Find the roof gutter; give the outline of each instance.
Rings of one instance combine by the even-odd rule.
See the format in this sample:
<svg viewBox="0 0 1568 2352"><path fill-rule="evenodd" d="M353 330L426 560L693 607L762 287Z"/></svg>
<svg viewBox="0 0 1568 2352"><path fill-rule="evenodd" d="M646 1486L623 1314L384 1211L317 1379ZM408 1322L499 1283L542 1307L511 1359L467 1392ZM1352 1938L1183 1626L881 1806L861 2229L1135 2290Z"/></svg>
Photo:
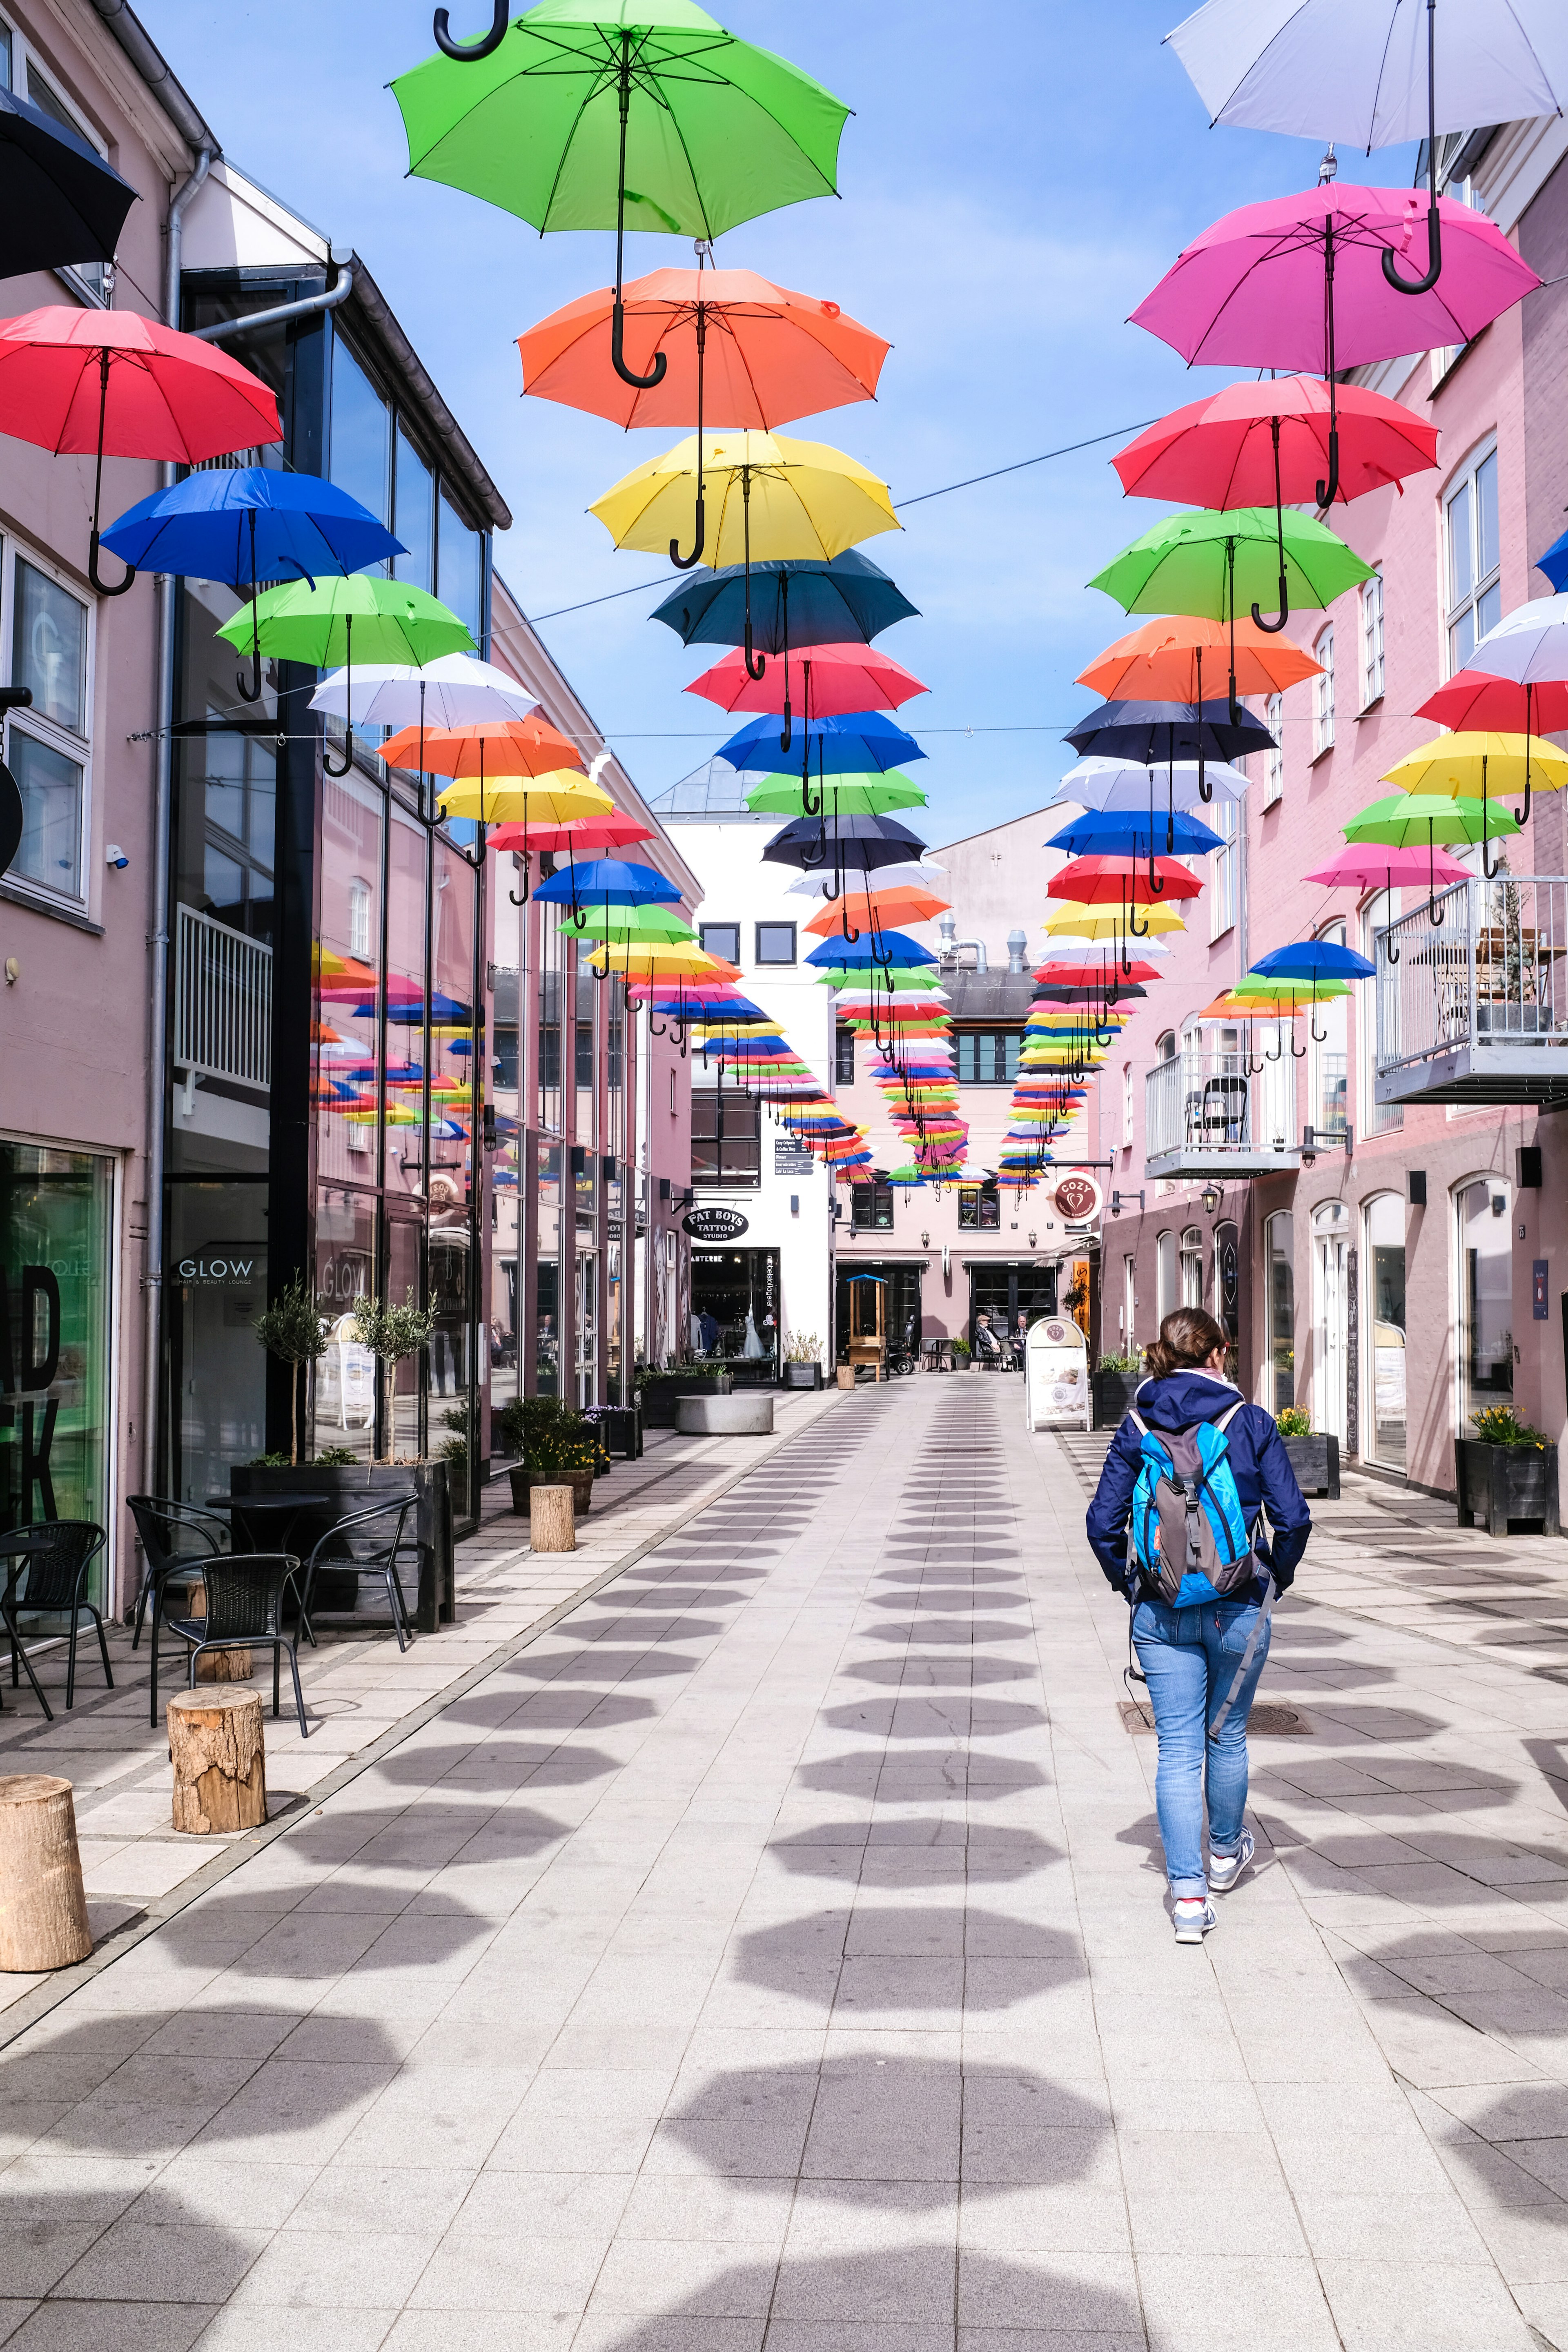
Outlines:
<svg viewBox="0 0 1568 2352"><path fill-rule="evenodd" d="M195 152L220 152L217 140L125 0L91 0L95 9L177 130Z"/></svg>

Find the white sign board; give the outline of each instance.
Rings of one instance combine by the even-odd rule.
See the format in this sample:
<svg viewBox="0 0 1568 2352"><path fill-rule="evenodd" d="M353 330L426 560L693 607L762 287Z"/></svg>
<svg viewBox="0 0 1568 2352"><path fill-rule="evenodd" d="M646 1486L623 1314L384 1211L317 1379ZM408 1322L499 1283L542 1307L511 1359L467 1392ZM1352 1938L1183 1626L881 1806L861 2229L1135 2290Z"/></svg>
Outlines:
<svg viewBox="0 0 1568 2352"><path fill-rule="evenodd" d="M1027 1332L1026 1345L1026 1426L1032 1431L1055 1428L1090 1428L1091 1402L1087 1342L1078 1325L1068 1318L1047 1317L1035 1322Z"/></svg>

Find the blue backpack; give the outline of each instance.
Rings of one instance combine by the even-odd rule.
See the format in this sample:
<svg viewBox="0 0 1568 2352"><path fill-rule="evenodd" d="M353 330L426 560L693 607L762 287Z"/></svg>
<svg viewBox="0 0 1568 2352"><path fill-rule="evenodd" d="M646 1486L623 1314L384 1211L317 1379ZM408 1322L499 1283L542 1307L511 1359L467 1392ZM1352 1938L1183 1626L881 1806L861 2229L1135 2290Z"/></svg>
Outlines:
<svg viewBox="0 0 1568 2352"><path fill-rule="evenodd" d="M1258 1570L1229 1456L1226 1428L1242 1407L1240 1400L1220 1417L1173 1432L1152 1432L1134 1410L1127 1416L1140 1433L1142 1460L1133 1493L1129 1527L1129 1574L1172 1606L1184 1607L1218 1599L1252 1580Z"/></svg>

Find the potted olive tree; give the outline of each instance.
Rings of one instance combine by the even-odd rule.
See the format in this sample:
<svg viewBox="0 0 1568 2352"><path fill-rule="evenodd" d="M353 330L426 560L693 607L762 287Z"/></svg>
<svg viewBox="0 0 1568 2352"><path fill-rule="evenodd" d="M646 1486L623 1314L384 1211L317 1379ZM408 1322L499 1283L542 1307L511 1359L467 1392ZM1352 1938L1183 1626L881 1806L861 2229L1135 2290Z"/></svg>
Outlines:
<svg viewBox="0 0 1568 2352"><path fill-rule="evenodd" d="M821 1361L821 1342L816 1333L793 1336L787 1349L784 1363L784 1384L787 1389L820 1390L823 1385L823 1369Z"/></svg>
<svg viewBox="0 0 1568 2352"><path fill-rule="evenodd" d="M257 1338L269 1354L290 1368L290 1467L299 1464L299 1400L300 1373L304 1367L320 1360L328 1347L327 1326L312 1290L307 1286L302 1274L297 1274L254 1323Z"/></svg>
<svg viewBox="0 0 1568 2352"><path fill-rule="evenodd" d="M595 1475L600 1460L600 1440L584 1415L563 1400L548 1396L525 1396L512 1400L498 1417L498 1428L509 1452L521 1458L509 1468L513 1512L528 1517L531 1489L536 1485L568 1483L574 1486L576 1517L582 1517L590 1510Z"/></svg>
<svg viewBox="0 0 1568 2352"><path fill-rule="evenodd" d="M1477 1435L1455 1440L1458 1520L1461 1528L1479 1521L1493 1537L1505 1536L1516 1526L1555 1537L1560 1533L1557 1450L1547 1434L1518 1420L1510 1405L1481 1409L1470 1415Z"/></svg>
<svg viewBox="0 0 1568 2352"><path fill-rule="evenodd" d="M1092 1377L1093 1424L1096 1428L1115 1428L1131 1407L1142 1375L1141 1350L1132 1350L1101 1355Z"/></svg>
<svg viewBox="0 0 1568 2352"><path fill-rule="evenodd" d="M1337 1500L1340 1496L1340 1458L1338 1436L1332 1433L1312 1433L1310 1412L1301 1408L1292 1407L1281 1409L1274 1418L1301 1493Z"/></svg>

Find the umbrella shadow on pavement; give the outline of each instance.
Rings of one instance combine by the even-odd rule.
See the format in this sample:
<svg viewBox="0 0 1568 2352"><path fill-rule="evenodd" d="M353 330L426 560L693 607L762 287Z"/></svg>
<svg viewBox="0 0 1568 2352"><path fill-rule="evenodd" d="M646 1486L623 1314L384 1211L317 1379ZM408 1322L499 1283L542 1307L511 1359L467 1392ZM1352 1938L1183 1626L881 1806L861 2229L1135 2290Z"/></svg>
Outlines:
<svg viewBox="0 0 1568 2352"><path fill-rule="evenodd" d="M766 1851L794 1874L840 1879L846 1876L866 1887L886 1888L931 1886L936 1881L962 1885L980 1882L1008 1883L1022 1879L1062 1858L1059 1850L1031 1830L1003 1825L988 1827L938 1818L879 1823L873 1833L865 1821L823 1824L770 1843Z"/></svg>
<svg viewBox="0 0 1568 2352"><path fill-rule="evenodd" d="M469 1723L483 1730L508 1728L530 1733L553 1730L596 1731L628 1723L644 1723L660 1711L652 1700L619 1694L599 1695L568 1689L554 1694L547 1689L523 1695L510 1689L485 1697L458 1700L444 1710L441 1721L458 1727Z"/></svg>
<svg viewBox="0 0 1568 2352"><path fill-rule="evenodd" d="M885 1775L894 1782L927 1765L931 1781L940 1777L953 1796L966 1795L971 1801L1000 1801L1023 1790L1048 1786L1047 1774L1039 1766L1022 1762L1011 1765L1006 1780L995 1779L996 1759L982 1756L967 1759L963 1748L952 1746L925 1751L900 1748L891 1759L879 1749L854 1752L799 1769L794 1785L830 1795L868 1799L895 1792L881 1786Z"/></svg>
<svg viewBox="0 0 1568 2352"><path fill-rule="evenodd" d="M595 1643L554 1655L534 1649L500 1671L518 1683L538 1686L558 1682L614 1685L625 1681L661 1679L695 1673L705 1661L688 1653L650 1648L614 1647L605 1643Z"/></svg>
<svg viewBox="0 0 1568 2352"><path fill-rule="evenodd" d="M933 1615L923 1620L880 1622L862 1629L861 1637L888 1642L945 1643L956 1645L1014 1642L1027 1638L1031 1628L1026 1618L1017 1622L994 1619L973 1619Z"/></svg>
<svg viewBox="0 0 1568 2352"><path fill-rule="evenodd" d="M269 2227L245 2226L241 2214L222 2224L212 2216L210 2200L188 2200L162 2181L146 2184L146 2168L128 2163L111 2186L100 2165L73 2155L68 2168L94 2176L90 2187L62 2186L60 2159L30 2163L26 2156L6 2171L0 2296L39 2300L13 2342L22 2346L79 2342L115 2307L111 2340L125 2347L192 2339L235 2291L271 2234ZM174 2306L184 2306L188 2315L183 2332Z"/></svg>
<svg viewBox="0 0 1568 2352"><path fill-rule="evenodd" d="M978 1656L967 1659L959 1656L928 1657L916 1653L900 1657L867 1657L841 1669L837 1679L890 1685L910 1694L936 1689L965 1689L971 1686L1028 1680L1037 1675L1037 1666L1029 1661Z"/></svg>
<svg viewBox="0 0 1568 2352"><path fill-rule="evenodd" d="M410 1746L382 1758L376 1769L381 1779L396 1784L427 1789L441 1794L512 1790L583 1785L609 1776L620 1769L622 1761L600 1748L534 1742L496 1734L470 1745Z"/></svg>
<svg viewBox="0 0 1568 2352"><path fill-rule="evenodd" d="M973 1906L862 1906L853 1908L844 1906L737 1937L732 1948L733 1972L742 1982L794 1995L818 2011L834 2010L836 2024L885 2021L886 2012L921 2012L955 2021L963 2013L1005 2009L1082 1978L1085 1966L1077 1938L1061 1930Z"/></svg>
<svg viewBox="0 0 1568 2352"><path fill-rule="evenodd" d="M919 1694L890 1700L864 1700L826 1710L819 1719L837 1731L890 1738L927 1739L946 1729L954 1738L1004 1737L1043 1727L1048 1720L1041 1707L1018 1702L977 1700L961 1692L950 1696Z"/></svg>
<svg viewBox="0 0 1568 2352"><path fill-rule="evenodd" d="M160 1939L173 1958L196 1965L210 1959L213 1944L233 1939L223 1964L234 1977L335 1983L361 1967L373 1970L451 1969L480 1938L494 1933L495 1920L447 1900L439 1911L411 1909L419 1889L366 1888L344 1888L345 1902L315 1907L301 1905L279 1916L227 1906L221 1894L174 1917L161 1930ZM237 1983L236 2004L247 1997Z"/></svg>

